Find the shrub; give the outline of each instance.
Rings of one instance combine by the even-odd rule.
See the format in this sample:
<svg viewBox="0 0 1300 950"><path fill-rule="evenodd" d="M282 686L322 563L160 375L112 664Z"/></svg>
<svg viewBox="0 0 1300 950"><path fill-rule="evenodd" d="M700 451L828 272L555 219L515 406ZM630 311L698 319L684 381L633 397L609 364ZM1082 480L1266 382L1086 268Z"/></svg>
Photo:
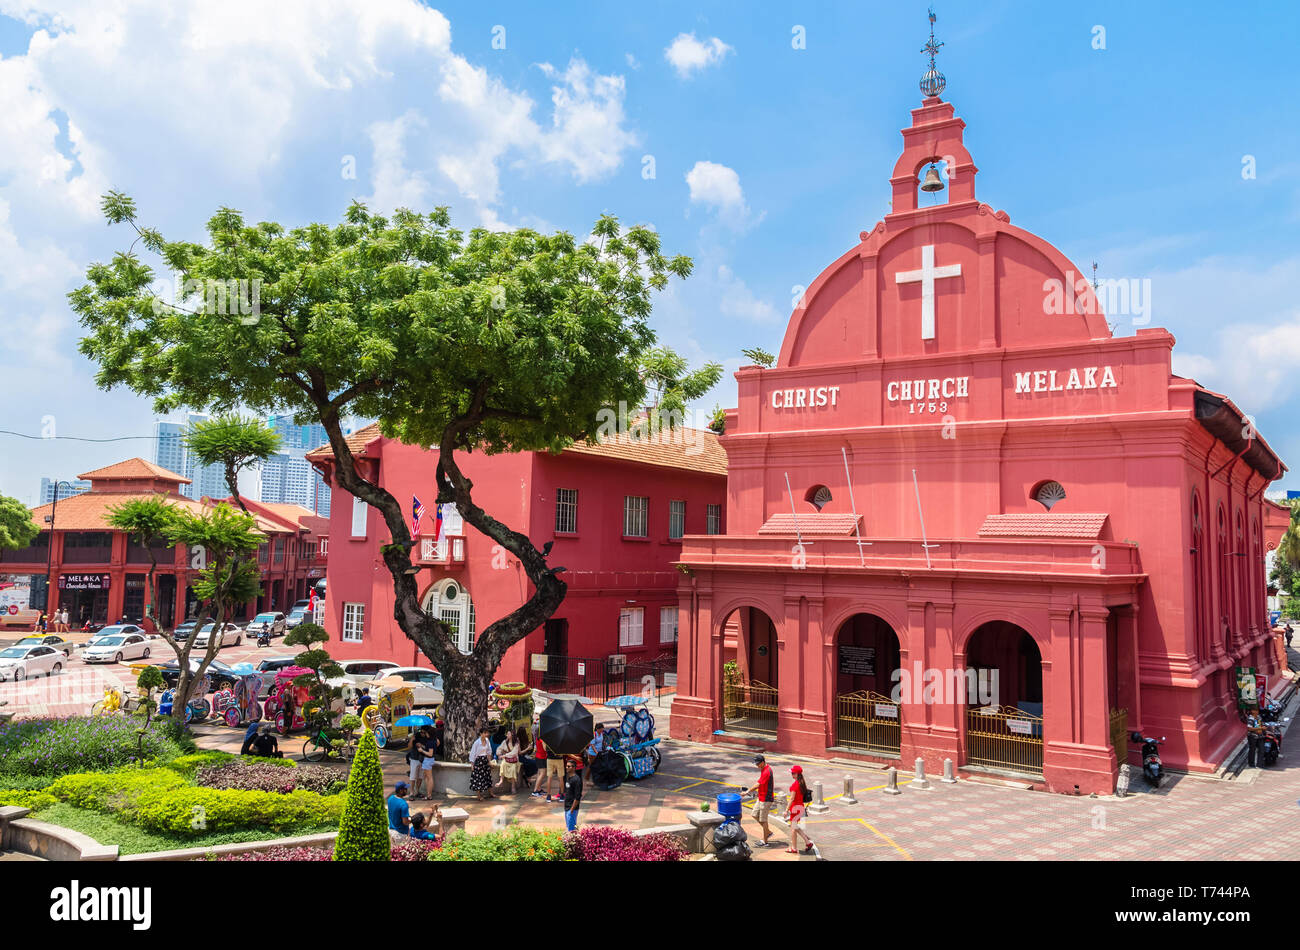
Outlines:
<svg viewBox="0 0 1300 950"><path fill-rule="evenodd" d="M435 861L563 861L567 856L564 836L560 831L539 829L516 825L502 832L472 835L459 831L449 837L442 847L429 853L428 859Z"/></svg>
<svg viewBox="0 0 1300 950"><path fill-rule="evenodd" d="M278 831L285 831L304 824L316 825L337 822L342 811L344 796L321 796L313 792L297 791L287 794L252 791L224 790L185 786L179 788L148 791L136 797L134 811L123 814L124 818L140 826L157 832L191 836L208 832L254 827L264 827Z"/></svg>
<svg viewBox="0 0 1300 950"><path fill-rule="evenodd" d="M139 762L138 742L146 759L170 761L186 751L170 722L154 722L145 728L143 737L137 735L142 723L134 717L94 717L46 718L11 722L0 727L0 772L34 775L57 775L90 769L103 770Z"/></svg>
<svg viewBox="0 0 1300 950"><path fill-rule="evenodd" d="M339 791L344 785L337 770L329 767L308 765L287 769L270 764L293 760L246 759L198 768L195 780L199 786L221 789L231 789L286 793L298 790L329 794Z"/></svg>
<svg viewBox="0 0 1300 950"><path fill-rule="evenodd" d="M36 811L53 805L57 800L54 796L45 791L37 790L7 789L9 790L0 790L0 807L9 806L23 807Z"/></svg>
<svg viewBox="0 0 1300 950"><path fill-rule="evenodd" d="M685 860L688 853L686 847L674 836L662 832L638 837L625 829L605 826L587 826L564 837L568 855L571 859L583 861L617 861L672 862Z"/></svg>
<svg viewBox="0 0 1300 950"><path fill-rule="evenodd" d="M257 862L280 861L329 861L333 859L334 849L330 847L277 847L258 852L245 852L212 858L218 861L244 861ZM427 861L430 852L437 847L433 842L413 839L408 839L391 845L391 861Z"/></svg>
<svg viewBox="0 0 1300 950"><path fill-rule="evenodd" d="M334 857L335 861L379 861L391 859L391 840L389 834L382 771L379 760L377 744L373 732L367 730L363 735L351 768L344 807Z"/></svg>
<svg viewBox="0 0 1300 950"><path fill-rule="evenodd" d="M242 756L218 750L204 750L194 754L182 756L165 764L170 768L188 778L193 779L201 768L225 765L232 763L253 763L291 769L297 764L291 759L271 759L249 756Z"/></svg>
<svg viewBox="0 0 1300 950"><path fill-rule="evenodd" d="M144 794L185 787L187 782L180 776L165 767L104 773L79 773L62 776L49 786L49 792L55 798L77 807L100 812L122 812L128 821L138 799Z"/></svg>

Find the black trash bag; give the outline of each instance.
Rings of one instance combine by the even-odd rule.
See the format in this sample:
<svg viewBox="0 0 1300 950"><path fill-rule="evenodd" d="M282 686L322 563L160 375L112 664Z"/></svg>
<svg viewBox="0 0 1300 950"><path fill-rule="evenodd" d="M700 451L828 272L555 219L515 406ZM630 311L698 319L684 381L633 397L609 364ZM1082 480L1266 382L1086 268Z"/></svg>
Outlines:
<svg viewBox="0 0 1300 950"><path fill-rule="evenodd" d="M716 856L718 861L742 861L751 860L752 852L748 844L743 840L737 838L731 843L722 847L716 847Z"/></svg>
<svg viewBox="0 0 1300 950"><path fill-rule="evenodd" d="M747 834L738 821L727 821L715 828L713 839L716 850L720 852L725 848L738 844L744 844L747 840Z"/></svg>
<svg viewBox="0 0 1300 950"><path fill-rule="evenodd" d="M597 755L590 763L590 782L598 788L608 790L619 787L627 776L626 763L621 754L607 750Z"/></svg>

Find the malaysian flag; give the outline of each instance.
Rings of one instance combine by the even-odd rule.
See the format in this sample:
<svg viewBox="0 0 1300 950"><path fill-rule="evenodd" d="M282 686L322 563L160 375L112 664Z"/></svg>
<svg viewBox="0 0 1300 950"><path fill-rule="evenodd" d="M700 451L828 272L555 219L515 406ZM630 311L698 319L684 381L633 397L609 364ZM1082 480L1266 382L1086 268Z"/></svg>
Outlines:
<svg viewBox="0 0 1300 950"><path fill-rule="evenodd" d="M418 535L420 523L425 512L425 507L418 497L413 495L412 512L413 516L412 531L412 535Z"/></svg>

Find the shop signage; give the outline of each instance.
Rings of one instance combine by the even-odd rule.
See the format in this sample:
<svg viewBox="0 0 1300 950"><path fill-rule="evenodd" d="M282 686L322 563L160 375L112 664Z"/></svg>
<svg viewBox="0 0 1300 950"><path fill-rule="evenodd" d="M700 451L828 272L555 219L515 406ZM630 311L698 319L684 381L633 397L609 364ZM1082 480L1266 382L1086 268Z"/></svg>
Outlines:
<svg viewBox="0 0 1300 950"><path fill-rule="evenodd" d="M841 644L839 648L839 673L847 675L875 676L875 647L863 647L852 645Z"/></svg>
<svg viewBox="0 0 1300 950"><path fill-rule="evenodd" d="M111 574L60 574L58 582L58 586L60 590L76 591L81 590L110 590Z"/></svg>

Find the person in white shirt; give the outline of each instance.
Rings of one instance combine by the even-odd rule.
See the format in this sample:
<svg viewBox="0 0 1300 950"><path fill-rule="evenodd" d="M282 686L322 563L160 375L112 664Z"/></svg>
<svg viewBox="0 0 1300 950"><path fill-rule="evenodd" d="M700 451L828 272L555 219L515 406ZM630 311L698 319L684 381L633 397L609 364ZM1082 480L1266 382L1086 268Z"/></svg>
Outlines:
<svg viewBox="0 0 1300 950"><path fill-rule="evenodd" d="M490 764L492 753L491 744L489 740L490 730L485 725L479 729L479 738L472 744L468 759L472 767L470 787L476 794L478 800L493 799Z"/></svg>

